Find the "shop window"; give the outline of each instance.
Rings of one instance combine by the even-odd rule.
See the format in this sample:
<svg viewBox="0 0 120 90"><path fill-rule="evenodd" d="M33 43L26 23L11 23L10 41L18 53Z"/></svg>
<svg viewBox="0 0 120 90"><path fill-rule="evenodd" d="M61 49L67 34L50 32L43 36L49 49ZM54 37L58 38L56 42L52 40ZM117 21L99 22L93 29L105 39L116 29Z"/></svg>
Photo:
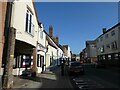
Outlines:
<svg viewBox="0 0 120 90"><path fill-rule="evenodd" d="M31 55L23 55L22 59L21 63L22 61L21 66L22 67L24 68L25 67L31 67L31 63L32 59L31 60Z"/></svg>
<svg viewBox="0 0 120 90"><path fill-rule="evenodd" d="M118 60L118 54L114 54L114 59L117 60Z"/></svg>
<svg viewBox="0 0 120 90"><path fill-rule="evenodd" d="M111 55L108 55L108 60L111 60Z"/></svg>
<svg viewBox="0 0 120 90"><path fill-rule="evenodd" d="M105 55L103 55L103 60L105 60Z"/></svg>

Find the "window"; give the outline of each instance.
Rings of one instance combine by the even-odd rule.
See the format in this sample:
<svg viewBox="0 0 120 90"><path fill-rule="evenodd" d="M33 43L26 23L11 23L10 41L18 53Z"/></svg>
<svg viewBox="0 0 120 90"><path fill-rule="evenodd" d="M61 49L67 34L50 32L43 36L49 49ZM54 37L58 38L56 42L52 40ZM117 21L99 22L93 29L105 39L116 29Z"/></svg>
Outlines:
<svg viewBox="0 0 120 90"><path fill-rule="evenodd" d="M101 42L103 39L103 37L101 37L100 40Z"/></svg>
<svg viewBox="0 0 120 90"><path fill-rule="evenodd" d="M99 42L99 39L95 40L98 42Z"/></svg>
<svg viewBox="0 0 120 90"><path fill-rule="evenodd" d="M40 31L40 38L43 39L43 33L44 32Z"/></svg>
<svg viewBox="0 0 120 90"><path fill-rule="evenodd" d="M111 36L115 35L115 31L114 30L111 32Z"/></svg>
<svg viewBox="0 0 120 90"><path fill-rule="evenodd" d="M118 54L114 54L115 61L116 60L118 60Z"/></svg>
<svg viewBox="0 0 120 90"><path fill-rule="evenodd" d="M37 67L42 67L44 63L44 56L41 56L39 53L37 56Z"/></svg>
<svg viewBox="0 0 120 90"><path fill-rule="evenodd" d="M105 55L103 55L103 60L105 60Z"/></svg>
<svg viewBox="0 0 120 90"><path fill-rule="evenodd" d="M108 60L111 60L111 55L108 55Z"/></svg>
<svg viewBox="0 0 120 90"><path fill-rule="evenodd" d="M113 42L112 42L111 46L112 50L116 50L117 48L117 42L115 41Z"/></svg>
<svg viewBox="0 0 120 90"><path fill-rule="evenodd" d="M106 46L107 49L110 49L110 45L108 43Z"/></svg>
<svg viewBox="0 0 120 90"><path fill-rule="evenodd" d="M103 53L104 51L104 46L103 46L100 48L100 52Z"/></svg>
<svg viewBox="0 0 120 90"><path fill-rule="evenodd" d="M107 35L106 33L105 38L108 38L108 34Z"/></svg>
<svg viewBox="0 0 120 90"><path fill-rule="evenodd" d="M26 17L26 26L25 31L30 34L33 35L33 31L34 27L33 23L31 22L33 22L32 18L33 20L33 15L31 11L28 9L27 8Z"/></svg>

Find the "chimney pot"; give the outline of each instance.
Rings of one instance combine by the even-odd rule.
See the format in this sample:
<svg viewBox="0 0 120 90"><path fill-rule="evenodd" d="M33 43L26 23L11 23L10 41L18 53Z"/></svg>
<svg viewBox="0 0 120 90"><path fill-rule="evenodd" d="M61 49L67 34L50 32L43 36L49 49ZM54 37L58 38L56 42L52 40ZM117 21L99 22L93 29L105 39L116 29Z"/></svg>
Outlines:
<svg viewBox="0 0 120 90"><path fill-rule="evenodd" d="M103 35L106 31L106 28L101 29L103 30Z"/></svg>
<svg viewBox="0 0 120 90"><path fill-rule="evenodd" d="M49 34L52 39L53 36L53 28L51 24L49 27Z"/></svg>

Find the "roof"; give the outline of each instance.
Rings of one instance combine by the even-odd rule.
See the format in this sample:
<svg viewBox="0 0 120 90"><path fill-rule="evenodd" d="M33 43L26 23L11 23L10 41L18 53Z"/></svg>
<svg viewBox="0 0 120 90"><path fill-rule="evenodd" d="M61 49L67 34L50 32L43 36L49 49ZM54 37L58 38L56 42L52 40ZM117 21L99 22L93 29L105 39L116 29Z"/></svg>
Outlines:
<svg viewBox="0 0 120 90"><path fill-rule="evenodd" d="M95 40L90 40L85 42L87 43L85 44L95 44L96 43Z"/></svg>
<svg viewBox="0 0 120 90"><path fill-rule="evenodd" d="M102 36L108 32L112 30L120 25L120 21L119 23L109 29L104 33L100 35L100 36L95 39L97 39Z"/></svg>
<svg viewBox="0 0 120 90"><path fill-rule="evenodd" d="M63 52L63 47L62 49L60 43L59 45L53 40L54 39L50 37L48 33L44 30L45 34L57 45ZM56 47L51 43L49 42L50 45Z"/></svg>

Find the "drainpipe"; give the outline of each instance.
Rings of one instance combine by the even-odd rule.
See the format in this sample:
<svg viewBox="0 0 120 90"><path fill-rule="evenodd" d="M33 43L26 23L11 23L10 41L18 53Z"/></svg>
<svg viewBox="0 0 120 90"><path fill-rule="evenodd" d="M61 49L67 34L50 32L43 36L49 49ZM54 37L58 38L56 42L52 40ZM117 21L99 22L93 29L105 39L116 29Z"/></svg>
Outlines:
<svg viewBox="0 0 120 90"><path fill-rule="evenodd" d="M5 23L5 34L4 32L5 36L5 41L3 53L4 68L2 79L2 86L3 90L7 88L12 88L13 86L13 73L12 75L13 67L14 53L15 41L16 29L12 27L11 26L12 11L12 7L13 1L9 1L11 2L7 2L6 16Z"/></svg>

